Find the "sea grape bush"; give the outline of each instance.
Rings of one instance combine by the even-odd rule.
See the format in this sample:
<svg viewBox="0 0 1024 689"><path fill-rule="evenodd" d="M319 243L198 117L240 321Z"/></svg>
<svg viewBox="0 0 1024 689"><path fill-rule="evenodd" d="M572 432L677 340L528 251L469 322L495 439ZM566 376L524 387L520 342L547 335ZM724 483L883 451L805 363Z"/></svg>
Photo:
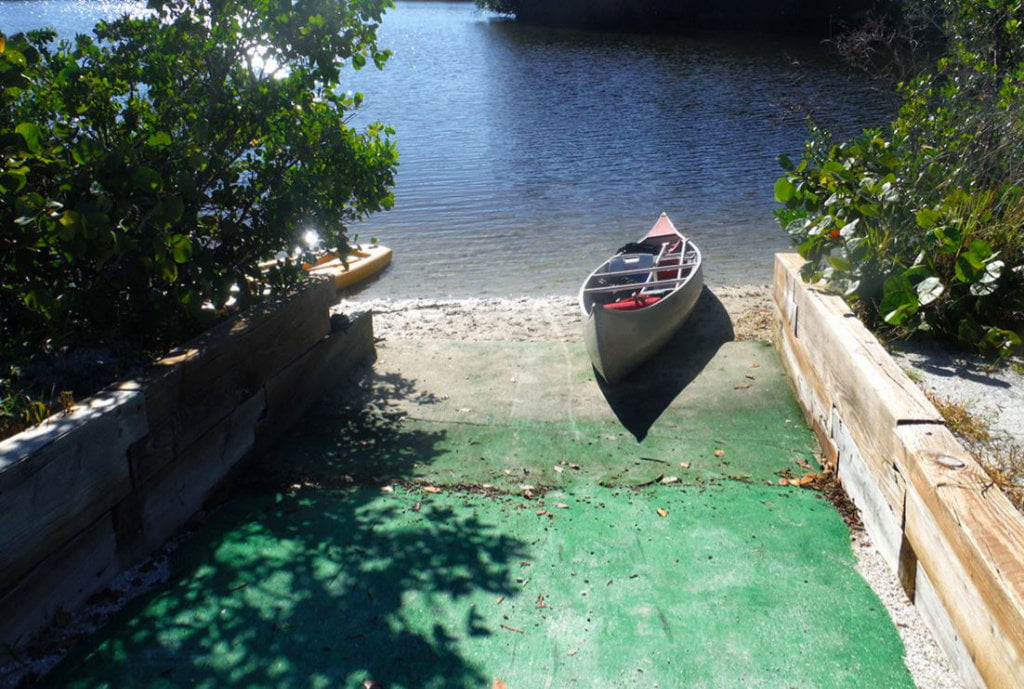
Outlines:
<svg viewBox="0 0 1024 689"><path fill-rule="evenodd" d="M220 310L233 295L241 306L300 280L302 270L290 262L261 273L260 261L296 247L303 232L315 227L328 248L346 246L348 226L371 212L389 208L397 155L387 127L375 123L358 132L346 123L362 98L341 88L343 69L372 63L381 68L389 55L376 44L376 29L390 0L151 0L149 15L99 23L91 34L60 42L48 30L0 38L0 246L0 333L6 350L53 347L68 341L98 343L127 339L140 349L157 350L202 326L210 305Z"/></svg>
<svg viewBox="0 0 1024 689"><path fill-rule="evenodd" d="M932 331L979 352L1003 356L1021 344L1020 334L1024 321L1024 32L1024 3L1010 0L966 0L946 3L950 49L934 70L901 87L904 101L896 120L884 129L867 130L851 141L835 143L827 133L815 128L800 162L779 158L786 174L775 183L775 199L785 205L776 213L806 259L805 278L826 281L855 304L869 321L903 332Z"/></svg>

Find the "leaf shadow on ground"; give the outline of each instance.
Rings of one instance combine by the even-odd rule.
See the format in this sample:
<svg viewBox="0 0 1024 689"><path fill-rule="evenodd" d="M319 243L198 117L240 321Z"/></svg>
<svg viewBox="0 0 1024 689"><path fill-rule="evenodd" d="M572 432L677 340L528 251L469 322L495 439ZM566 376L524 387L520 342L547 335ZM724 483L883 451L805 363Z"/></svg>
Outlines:
<svg viewBox="0 0 1024 689"><path fill-rule="evenodd" d="M1007 375L1005 371L1000 371L993 360L967 353L949 344L921 334L902 340L894 340L889 343L893 349L905 356L909 356L921 370L928 374L941 378L966 380L981 386L1003 389L1012 388L1012 383L1005 379Z"/></svg>
<svg viewBox="0 0 1024 689"><path fill-rule="evenodd" d="M673 401L701 372L713 358L722 345L733 340L735 336L730 316L722 303L710 289L705 286L689 318L666 345L653 357L617 384L609 384L595 371L595 377L603 395L620 422L640 443L645 439L651 427Z"/></svg>
<svg viewBox="0 0 1024 689"><path fill-rule="evenodd" d="M524 543L450 498L429 494L404 483L415 465L429 464L441 454L446 432L408 429L393 403L398 399L429 405L437 400L417 390L416 382L367 370L346 390L320 404L278 450L252 466L210 518L175 554L171 581L161 589L131 604L108 629L82 645L48 680L49 687L354 687L371 678L391 687L482 687L492 679L460 655L458 641L481 633L471 619L458 626L430 612L472 595L514 596L512 564L530 556Z"/></svg>

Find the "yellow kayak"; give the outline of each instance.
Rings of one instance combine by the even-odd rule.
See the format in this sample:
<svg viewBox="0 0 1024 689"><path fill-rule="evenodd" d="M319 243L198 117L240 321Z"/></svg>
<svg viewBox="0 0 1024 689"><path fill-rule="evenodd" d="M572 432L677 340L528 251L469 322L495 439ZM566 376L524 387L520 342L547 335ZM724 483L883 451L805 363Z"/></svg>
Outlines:
<svg viewBox="0 0 1024 689"><path fill-rule="evenodd" d="M392 250L386 246L375 245L356 245L353 252L347 255L344 261L336 254L326 254L317 259L314 264L304 266L311 275L329 275L333 277L336 288L340 289L352 286L377 274L390 264L392 259Z"/></svg>

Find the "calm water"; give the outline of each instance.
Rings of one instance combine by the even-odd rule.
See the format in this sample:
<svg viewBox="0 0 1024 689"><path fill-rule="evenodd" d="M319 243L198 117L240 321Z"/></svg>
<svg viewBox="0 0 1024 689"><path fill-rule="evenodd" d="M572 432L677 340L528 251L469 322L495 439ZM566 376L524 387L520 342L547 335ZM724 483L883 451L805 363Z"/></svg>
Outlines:
<svg viewBox="0 0 1024 689"><path fill-rule="evenodd" d="M704 249L707 281L714 285L770 282L772 253L790 247L774 220L772 192L780 152L796 156L802 151L809 111L828 127L846 134L886 120L885 99L859 76L840 65L818 44L793 39L742 35L663 36L615 35L524 27L481 11L469 3L399 2L381 26L381 43L395 53L383 72L368 68L352 76L346 88L366 93L366 103L356 122L378 119L393 124L401 157L394 209L353 228L364 240L375 237L395 250L395 262L385 275L362 292L371 297L572 294L588 271L614 249L646 231L663 210ZM64 33L85 30L98 18L138 6L128 3L69 0L0 0L0 29L9 32L48 22Z"/></svg>

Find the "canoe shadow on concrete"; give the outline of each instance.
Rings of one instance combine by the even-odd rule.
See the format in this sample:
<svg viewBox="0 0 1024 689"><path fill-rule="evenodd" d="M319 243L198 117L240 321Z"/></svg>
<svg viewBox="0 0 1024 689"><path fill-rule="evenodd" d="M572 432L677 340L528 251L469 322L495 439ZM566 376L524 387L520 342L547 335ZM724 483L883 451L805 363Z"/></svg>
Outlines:
<svg viewBox="0 0 1024 689"><path fill-rule="evenodd" d="M595 378L609 405L624 427L634 435L638 442L645 439L651 427L672 402L700 373L712 359L723 344L734 339L734 332L729 314L719 299L705 286L690 317L668 343L653 357L617 384L609 384L595 371Z"/></svg>

